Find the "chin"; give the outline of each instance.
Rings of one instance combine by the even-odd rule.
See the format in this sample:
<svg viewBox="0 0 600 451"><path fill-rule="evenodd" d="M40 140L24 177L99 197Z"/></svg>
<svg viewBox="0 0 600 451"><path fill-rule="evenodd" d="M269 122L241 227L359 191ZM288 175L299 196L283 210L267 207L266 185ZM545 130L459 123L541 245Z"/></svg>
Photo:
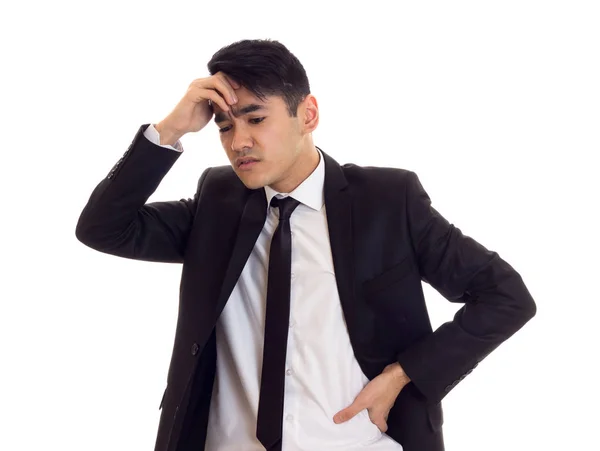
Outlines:
<svg viewBox="0 0 600 451"><path fill-rule="evenodd" d="M238 172L238 177L243 184L249 189L255 190L256 189L262 188L266 185L261 180L255 177L252 177L244 176L244 174L240 175Z"/></svg>

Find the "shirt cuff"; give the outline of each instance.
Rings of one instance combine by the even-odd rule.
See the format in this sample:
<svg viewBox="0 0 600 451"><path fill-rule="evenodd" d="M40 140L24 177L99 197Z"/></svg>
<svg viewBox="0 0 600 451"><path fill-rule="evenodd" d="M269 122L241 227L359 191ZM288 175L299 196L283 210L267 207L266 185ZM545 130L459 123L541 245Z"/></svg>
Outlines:
<svg viewBox="0 0 600 451"><path fill-rule="evenodd" d="M170 145L164 145L160 144L160 136L159 132L155 129L154 124L150 124L144 132L144 136L151 142L162 147L168 148L179 152L183 152L183 148L179 139L174 146Z"/></svg>

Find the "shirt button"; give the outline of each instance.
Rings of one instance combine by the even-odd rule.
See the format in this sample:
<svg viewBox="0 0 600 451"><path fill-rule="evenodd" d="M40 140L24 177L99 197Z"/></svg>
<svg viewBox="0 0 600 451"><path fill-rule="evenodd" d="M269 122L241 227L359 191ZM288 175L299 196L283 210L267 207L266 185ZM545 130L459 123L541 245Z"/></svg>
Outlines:
<svg viewBox="0 0 600 451"><path fill-rule="evenodd" d="M293 328L296 324L295 320L290 320L289 325L290 328Z"/></svg>
<svg viewBox="0 0 600 451"><path fill-rule="evenodd" d="M291 422L291 420L292 422L294 418L293 415L287 415L286 418L286 420Z"/></svg>
<svg viewBox="0 0 600 451"><path fill-rule="evenodd" d="M293 370L291 369L287 369L286 371L286 375L291 376L293 374Z"/></svg>
<svg viewBox="0 0 600 451"><path fill-rule="evenodd" d="M295 279L295 277L296 277L294 273L291 273L291 279Z"/></svg>

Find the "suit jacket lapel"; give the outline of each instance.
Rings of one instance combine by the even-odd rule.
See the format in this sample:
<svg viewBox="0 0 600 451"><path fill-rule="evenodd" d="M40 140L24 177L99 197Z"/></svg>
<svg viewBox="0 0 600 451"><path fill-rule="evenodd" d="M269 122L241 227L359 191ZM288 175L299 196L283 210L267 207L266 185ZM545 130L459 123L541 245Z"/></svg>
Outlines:
<svg viewBox="0 0 600 451"><path fill-rule="evenodd" d="M217 302L216 315L215 321L221 313L243 269L260 234L265 223L267 211L267 204L265 190L263 188L255 190L252 190L247 199L244 208L236 236L232 254L226 270L220 294Z"/></svg>
<svg viewBox="0 0 600 451"><path fill-rule="evenodd" d="M321 150L325 160L325 175L324 194L331 249L336 281L342 309L344 314L350 339L355 350L360 347L360 343L365 341L365 337L359 334L363 330L360 326L356 301L356 280L354 262L354 248L352 212L353 210L352 199L348 183L341 167L336 161Z"/></svg>

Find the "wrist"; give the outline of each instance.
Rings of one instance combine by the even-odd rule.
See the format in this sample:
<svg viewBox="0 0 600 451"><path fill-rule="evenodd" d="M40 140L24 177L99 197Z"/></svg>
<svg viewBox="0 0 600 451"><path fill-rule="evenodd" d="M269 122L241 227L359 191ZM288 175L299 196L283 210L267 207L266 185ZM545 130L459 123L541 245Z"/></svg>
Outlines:
<svg viewBox="0 0 600 451"><path fill-rule="evenodd" d="M177 141L184 135L165 124L162 120L160 123L154 124L154 126L160 137L160 145L169 145L174 146Z"/></svg>
<svg viewBox="0 0 600 451"><path fill-rule="evenodd" d="M398 362L386 366L383 372L389 372L394 380L403 386L409 383L411 380Z"/></svg>

